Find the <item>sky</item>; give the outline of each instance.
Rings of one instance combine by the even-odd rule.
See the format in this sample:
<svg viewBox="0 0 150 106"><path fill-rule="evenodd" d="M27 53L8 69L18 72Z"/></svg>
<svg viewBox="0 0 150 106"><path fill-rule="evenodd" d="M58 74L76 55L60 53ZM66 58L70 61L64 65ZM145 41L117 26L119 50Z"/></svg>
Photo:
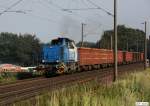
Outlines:
<svg viewBox="0 0 150 106"><path fill-rule="evenodd" d="M61 37L63 36L68 37L76 41L76 42L81 40L81 23L84 23L84 40L88 41L95 42L100 39L102 34L104 30L108 30L113 29L113 17L107 14L107 13L100 9L93 9L97 7L97 6L102 8L108 12L112 13L113 15L113 1L115 0L23 0L17 5L10 9L9 11L23 11L26 13L5 12L4 14L0 15L0 32L9 32L20 33L24 34L25 33L36 34L39 39L43 42L48 42L52 39L57 37ZM143 30L144 30L144 25L140 23L142 23L147 20L148 24L150 20L150 0L118 0L118 9L117 7L118 15L118 24L122 25L126 25L128 27L137 28ZM19 0L0 0L0 13L9 7L13 4ZM150 33L149 28L150 30L149 24L148 25L148 35L150 35ZM72 10L64 11L64 9L76 9L76 10ZM78 9L86 9L91 8L87 10L77 10ZM94 3L95 5L91 4Z"/></svg>

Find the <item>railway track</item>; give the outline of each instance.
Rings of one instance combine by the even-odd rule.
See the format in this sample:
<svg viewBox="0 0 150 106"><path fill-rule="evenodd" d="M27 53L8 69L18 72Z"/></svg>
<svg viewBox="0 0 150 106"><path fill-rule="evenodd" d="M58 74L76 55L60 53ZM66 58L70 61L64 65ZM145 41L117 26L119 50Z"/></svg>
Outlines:
<svg viewBox="0 0 150 106"><path fill-rule="evenodd" d="M70 75L64 75L56 77L50 78L39 78L31 80L25 80L17 82L18 83L6 84L0 85L0 106L10 105L15 102L33 97L47 91L63 87L64 86L68 86L72 85L76 83L83 83L88 81L95 80L95 79L102 82L106 83L113 80L113 68L107 68L105 69L97 70L84 72L72 74ZM121 75L125 73L125 72L129 72L132 70L139 69L143 69L143 65L142 63L138 63L136 64L124 65L119 67L118 69L119 71L119 75Z"/></svg>

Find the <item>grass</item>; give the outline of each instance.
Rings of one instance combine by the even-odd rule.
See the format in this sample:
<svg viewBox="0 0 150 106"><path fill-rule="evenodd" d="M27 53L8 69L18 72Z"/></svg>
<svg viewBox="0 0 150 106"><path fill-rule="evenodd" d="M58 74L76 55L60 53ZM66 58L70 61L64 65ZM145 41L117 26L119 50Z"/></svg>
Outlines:
<svg viewBox="0 0 150 106"><path fill-rule="evenodd" d="M83 84L78 84L71 87L65 87L61 89L58 89L54 91L50 91L41 95L37 96L34 98L30 100L27 100L19 102L14 104L14 106L135 106L135 102L138 101L143 101L150 102L150 68L149 70L141 72L135 73L128 75L127 75L125 79L122 79L112 84L111 86L103 85L100 84L95 81L96 82L91 82Z"/></svg>
<svg viewBox="0 0 150 106"><path fill-rule="evenodd" d="M35 72L3 72L1 73L0 74L0 84L5 83L9 83L14 82L18 80L20 80L32 78L39 77L43 75L43 73Z"/></svg>
<svg viewBox="0 0 150 106"><path fill-rule="evenodd" d="M17 80L16 73L12 73L2 72L4 73L0 73L0 85L2 83L6 83L15 82Z"/></svg>

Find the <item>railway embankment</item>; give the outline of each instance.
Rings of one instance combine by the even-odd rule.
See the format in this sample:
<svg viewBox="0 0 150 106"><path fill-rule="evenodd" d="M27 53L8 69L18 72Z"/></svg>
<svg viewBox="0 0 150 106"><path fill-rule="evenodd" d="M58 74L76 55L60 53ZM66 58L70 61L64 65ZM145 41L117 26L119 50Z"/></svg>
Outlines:
<svg viewBox="0 0 150 106"><path fill-rule="evenodd" d="M56 90L47 92L41 95L37 95L37 96L31 99L20 102L15 103L15 106L34 106L32 105L41 106L134 106L135 104L135 102L143 101L148 102L150 103L150 77L150 69L149 69L145 71L141 71L134 73L127 74L116 82L115 82L110 85L100 84L100 83L96 81L92 81L84 83L81 83L73 85L74 86L60 88Z"/></svg>

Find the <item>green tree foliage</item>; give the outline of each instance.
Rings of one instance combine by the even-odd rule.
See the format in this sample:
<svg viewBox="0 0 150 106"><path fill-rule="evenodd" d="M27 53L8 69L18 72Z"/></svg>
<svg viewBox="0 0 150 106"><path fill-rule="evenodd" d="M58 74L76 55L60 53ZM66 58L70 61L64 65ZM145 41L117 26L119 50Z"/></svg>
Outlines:
<svg viewBox="0 0 150 106"><path fill-rule="evenodd" d="M150 35L149 38L147 41L147 54L149 60L150 58Z"/></svg>
<svg viewBox="0 0 150 106"><path fill-rule="evenodd" d="M89 42L85 41L84 43L83 41L83 47L95 48L99 47L95 44L97 43ZM78 47L81 47L81 42L79 42L75 45Z"/></svg>
<svg viewBox="0 0 150 106"><path fill-rule="evenodd" d="M118 48L119 50L130 51L143 51L144 49L144 38L145 34L142 30L130 28L128 28L123 25L119 25L118 28ZM102 36L101 40L97 42L97 45L100 45L100 48L110 49L111 45L111 35L113 40L113 30L108 30L110 31L105 31L103 36ZM113 45L113 42L112 43Z"/></svg>
<svg viewBox="0 0 150 106"><path fill-rule="evenodd" d="M4 33L0 33L0 61L3 63L10 63L22 65L29 66L27 65L32 65L36 64L39 60L41 48L41 45L39 40L35 35L25 34L21 35L23 34L16 35L18 34L9 33L5 32L6 33L2 32Z"/></svg>

